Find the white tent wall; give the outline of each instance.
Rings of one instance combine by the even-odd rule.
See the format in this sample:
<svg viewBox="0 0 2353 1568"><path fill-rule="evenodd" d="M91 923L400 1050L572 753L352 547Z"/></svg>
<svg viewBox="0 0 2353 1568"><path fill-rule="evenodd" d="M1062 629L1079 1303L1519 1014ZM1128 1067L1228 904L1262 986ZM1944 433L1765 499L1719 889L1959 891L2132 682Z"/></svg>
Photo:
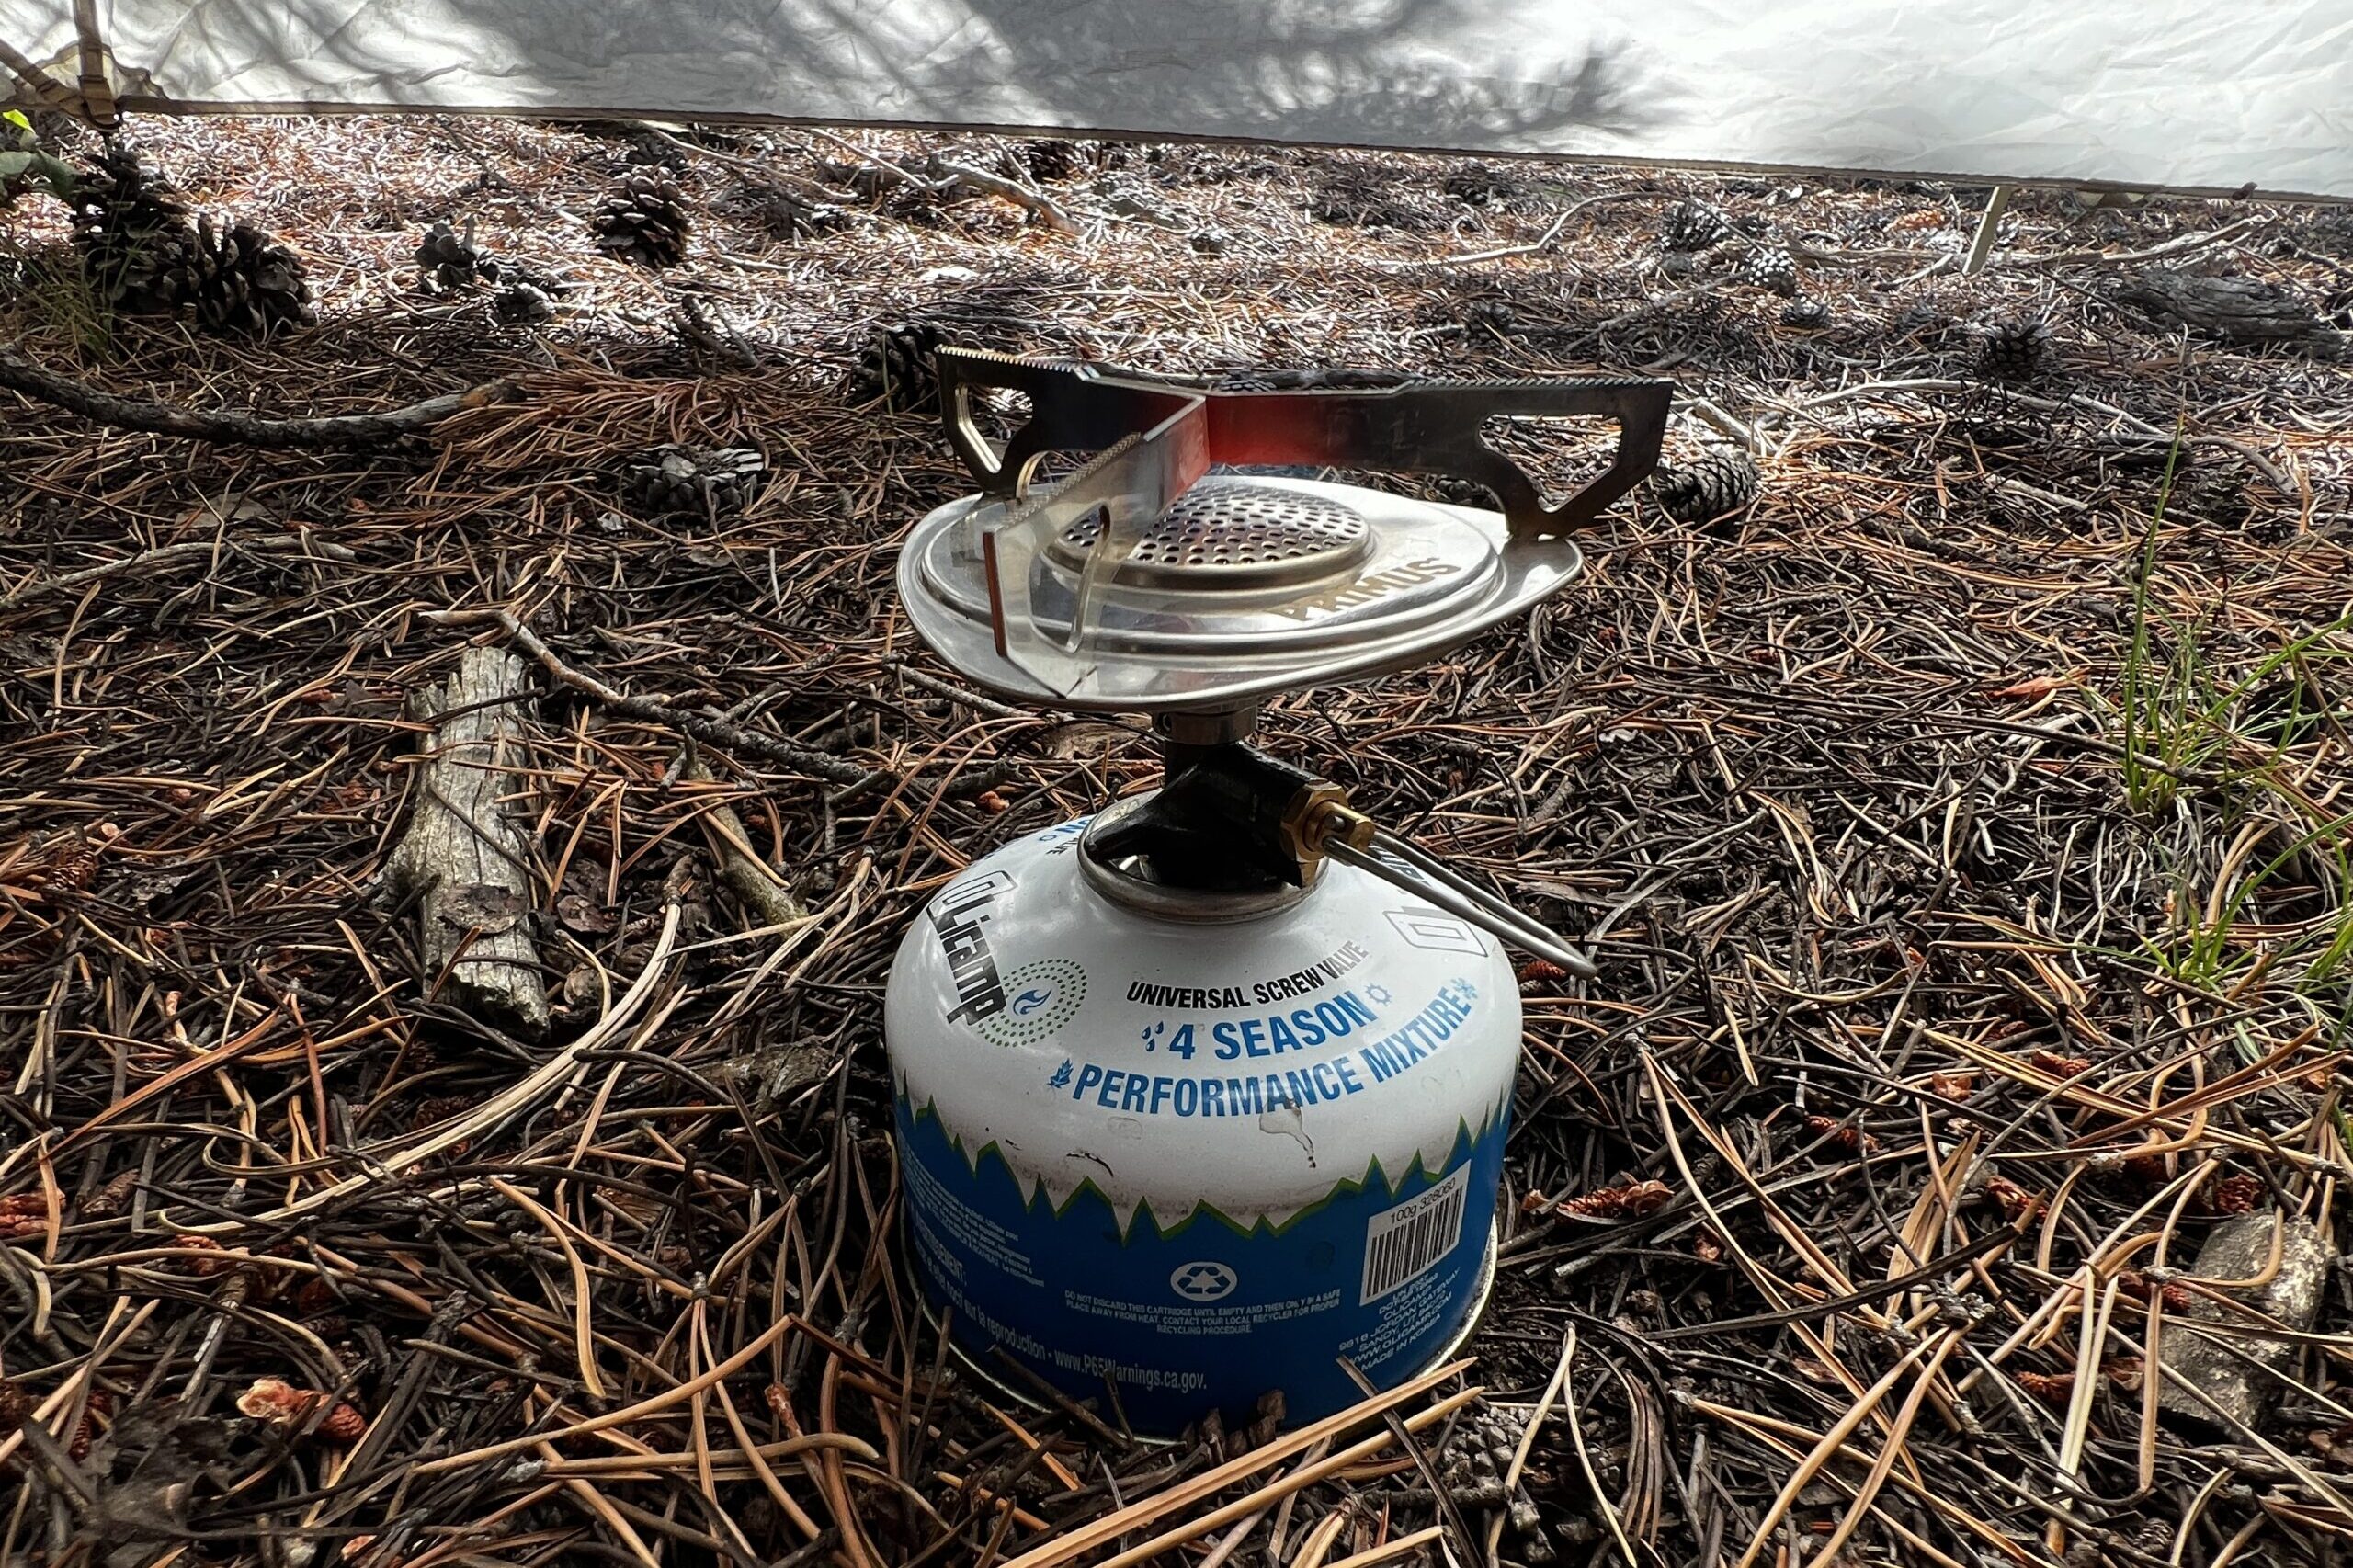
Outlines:
<svg viewBox="0 0 2353 1568"><path fill-rule="evenodd" d="M124 106L203 111L472 111L1073 130L2135 187L2200 192L2353 197L2353 0L0 0L0 61L74 95L94 64Z"/></svg>

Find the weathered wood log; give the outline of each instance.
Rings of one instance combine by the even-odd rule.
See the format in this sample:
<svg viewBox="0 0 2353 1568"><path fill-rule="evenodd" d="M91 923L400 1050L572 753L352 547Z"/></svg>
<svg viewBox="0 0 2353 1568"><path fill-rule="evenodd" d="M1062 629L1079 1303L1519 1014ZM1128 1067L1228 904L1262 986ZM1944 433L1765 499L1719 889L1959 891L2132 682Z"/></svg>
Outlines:
<svg viewBox="0 0 2353 1568"><path fill-rule="evenodd" d="M2132 275L2117 290L2117 299L2160 321L2178 322L2200 333L2245 343L2300 342L2325 358L2335 358L2342 351L2344 336L2324 321L2308 300L2290 288L2246 277L2209 278L2168 268L2145 268Z"/></svg>
<svg viewBox="0 0 2353 1568"><path fill-rule="evenodd" d="M2297 1346L2290 1339L2261 1336L2261 1327L2241 1313L2201 1295L2182 1317L2166 1320L2159 1357L2168 1374L2158 1394L2159 1410L2211 1427L2254 1426L2277 1398ZM2263 1279L2272 1262L2275 1218L2281 1226L2278 1264L2266 1284L2225 1291L2236 1302L2295 1334L2309 1330L2314 1319L2331 1261L2331 1246L2313 1224L2301 1217L2263 1210L2240 1216L2217 1226L2200 1251L2194 1272L2199 1278L2224 1281ZM2202 1329L2201 1324L2227 1324L2226 1329Z"/></svg>
<svg viewBox="0 0 2353 1568"><path fill-rule="evenodd" d="M729 805L717 804L701 812L701 820L717 862L721 881L762 926L780 926L805 919L808 913L779 873L759 856L739 814ZM698 782L713 782L713 775L699 756L689 757L681 772L684 778Z"/></svg>
<svg viewBox="0 0 2353 1568"><path fill-rule="evenodd" d="M501 648L469 648L447 686L419 693L413 705L419 717L436 721L411 822L387 869L394 889L420 903L426 983L439 996L508 1029L534 1036L546 1030L550 1011L532 926L536 884L529 837L504 805L523 727L514 704L529 689L527 663Z"/></svg>

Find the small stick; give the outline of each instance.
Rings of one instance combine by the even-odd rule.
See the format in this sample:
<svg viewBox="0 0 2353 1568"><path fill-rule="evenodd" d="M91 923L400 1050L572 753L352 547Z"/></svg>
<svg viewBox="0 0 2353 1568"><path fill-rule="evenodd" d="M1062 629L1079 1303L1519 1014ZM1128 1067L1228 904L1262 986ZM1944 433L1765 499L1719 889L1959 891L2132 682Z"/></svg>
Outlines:
<svg viewBox="0 0 2353 1568"><path fill-rule="evenodd" d="M779 927L808 918L808 913L783 879L756 850L740 815L728 804L717 803L699 813L718 859L721 877L742 903L767 927ZM689 755L682 775L693 782L715 782L713 775L699 756Z"/></svg>
<svg viewBox="0 0 2353 1568"><path fill-rule="evenodd" d="M938 157L931 165L947 177L935 183L934 189L959 183L972 186L986 193L1012 202L1037 215L1048 228L1069 235L1080 233L1080 227L1063 207L1042 193L964 164Z"/></svg>
<svg viewBox="0 0 2353 1568"><path fill-rule="evenodd" d="M653 125L641 123L642 133L695 157L706 159L752 177L759 182L780 187L808 199L835 205L847 205L856 199L851 194L776 168L757 160L691 142Z"/></svg>
<svg viewBox="0 0 2353 1568"><path fill-rule="evenodd" d="M1017 183L957 162L936 156L927 165L943 177L926 179L904 165L861 149L841 136L819 127L810 127L812 132L851 153L864 165L874 168L897 181L941 195L958 184L966 184L1019 205L1040 218L1051 228L1067 234L1078 234L1080 228L1064 209L1049 198Z"/></svg>
<svg viewBox="0 0 2353 1568"><path fill-rule="evenodd" d="M2114 264L2156 259L2186 253L2234 239L2258 221L2250 215L2211 231L2180 236L2146 248L2124 252L2084 251L2064 252L2037 256L2010 256L2010 266L2044 267L2078 265Z"/></svg>
<svg viewBox="0 0 2353 1568"><path fill-rule="evenodd" d="M2011 200L2016 187L1998 183L1991 192L1962 267L1963 276L1973 276L1983 271L1989 256L2002 220Z"/></svg>
<svg viewBox="0 0 2353 1568"><path fill-rule="evenodd" d="M828 753L747 729L723 719L690 712L661 699L630 696L566 664L509 609L497 608L428 611L425 616L438 624L462 627L489 622L499 626L506 635L556 681L591 697L621 715L668 727L730 751L763 756L826 781L863 787L880 776Z"/></svg>
<svg viewBox="0 0 2353 1568"><path fill-rule="evenodd" d="M1685 400L1692 414L1702 421L1740 443L1752 453L1760 453L1763 449L1756 429L1734 417L1705 396L1686 392Z"/></svg>
<svg viewBox="0 0 2353 1568"><path fill-rule="evenodd" d="M355 552L343 546L301 535L282 534L241 540L204 540L163 546L27 583L0 595L0 610L10 609L33 598L71 590L114 576L160 569L199 560L210 560L229 550L298 549L343 563L358 559Z"/></svg>
<svg viewBox="0 0 2353 1568"><path fill-rule="evenodd" d="M1647 194L1642 191L1626 190L1604 192L1583 199L1563 210L1537 241L1521 244L1438 258L1436 265L1446 266L1465 265L1524 255L1538 254L1547 249L1554 243L1569 219L1595 205Z"/></svg>

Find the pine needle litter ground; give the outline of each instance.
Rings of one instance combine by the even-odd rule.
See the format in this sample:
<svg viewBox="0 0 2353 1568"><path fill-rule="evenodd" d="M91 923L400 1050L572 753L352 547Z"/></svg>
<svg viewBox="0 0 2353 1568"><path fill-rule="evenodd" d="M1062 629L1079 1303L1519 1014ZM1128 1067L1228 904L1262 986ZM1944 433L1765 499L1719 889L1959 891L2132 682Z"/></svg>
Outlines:
<svg viewBox="0 0 2353 1568"><path fill-rule="evenodd" d="M2169 1565L2339 1562L2353 1520L2344 1234L2353 825L2353 374L2337 357L2353 292L2353 221L2343 210L2022 194L1981 277L1961 269L1982 191L1280 150L426 119L134 125L192 209L251 222L299 251L317 315L265 335L120 313L77 267L66 208L29 192L6 212L0 325L24 364L140 403L262 421L428 409L409 424L296 448L124 427L119 407L6 397L0 525L0 1560L38 1564L892 1564L1537 1562ZM1145 1444L1117 1412L976 1380L920 1312L895 1235L881 985L910 912L972 858L1153 778L1139 726L1014 709L961 687L894 610L894 540L964 483L908 379L938 340L1231 378L1326 368L1435 377L1647 370L1682 382L1669 461L1702 477L1616 508L1573 592L1427 670L1278 702L1267 743L1597 950L1591 986L1531 966L1496 1300L1461 1362L1303 1431L1277 1418ZM483 722L526 850L513 893L474 892L467 938L535 948L546 1026L486 1022L428 957L392 849L438 787L418 752L468 674L512 683ZM2201 1273L2200 1248L2250 1214L2261 1234L2245 1274ZM2309 1241L2324 1256L2303 1308L2276 1304ZM1505 431L1559 480L1578 460ZM2194 1338L2224 1370L2184 1378Z"/></svg>

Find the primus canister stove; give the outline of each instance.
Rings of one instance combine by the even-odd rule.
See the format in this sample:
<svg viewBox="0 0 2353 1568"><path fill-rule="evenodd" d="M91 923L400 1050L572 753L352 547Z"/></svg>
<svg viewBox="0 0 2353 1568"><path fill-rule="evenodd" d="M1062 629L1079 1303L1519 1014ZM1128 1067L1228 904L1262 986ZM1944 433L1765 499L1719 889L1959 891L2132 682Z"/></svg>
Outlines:
<svg viewBox="0 0 2353 1568"><path fill-rule="evenodd" d="M1522 1015L1506 943L1589 976L1592 965L1559 938L1351 809L1344 790L1252 747L1255 705L1267 694L1410 666L1535 604L1581 571L1572 534L1654 466L1669 404L1667 382L1616 380L1409 384L1376 390L1222 392L1077 366L948 350L938 359L950 439L983 488L925 517L905 542L898 585L919 635L967 677L1006 696L1062 709L1152 714L1166 751L1162 787L1003 847L947 885L909 929L889 978L886 1012L908 1233L920 1278L957 1345L985 1370L1005 1358L1074 1397L1110 1395L1137 1431L1172 1433L1213 1408L1238 1415L1278 1390L1291 1421L1311 1419L1360 1398L1340 1358L1379 1384L1405 1379L1460 1341L1483 1301ZM1506 415L1614 417L1619 445L1608 471L1554 507L1481 436L1485 420ZM1501 513L1303 480L1211 472L1215 465L1337 467L1450 474L1491 491ZM1029 417L997 451L972 420L983 388L1027 397ZM1029 483L1047 453L1095 454L1059 484Z"/></svg>

